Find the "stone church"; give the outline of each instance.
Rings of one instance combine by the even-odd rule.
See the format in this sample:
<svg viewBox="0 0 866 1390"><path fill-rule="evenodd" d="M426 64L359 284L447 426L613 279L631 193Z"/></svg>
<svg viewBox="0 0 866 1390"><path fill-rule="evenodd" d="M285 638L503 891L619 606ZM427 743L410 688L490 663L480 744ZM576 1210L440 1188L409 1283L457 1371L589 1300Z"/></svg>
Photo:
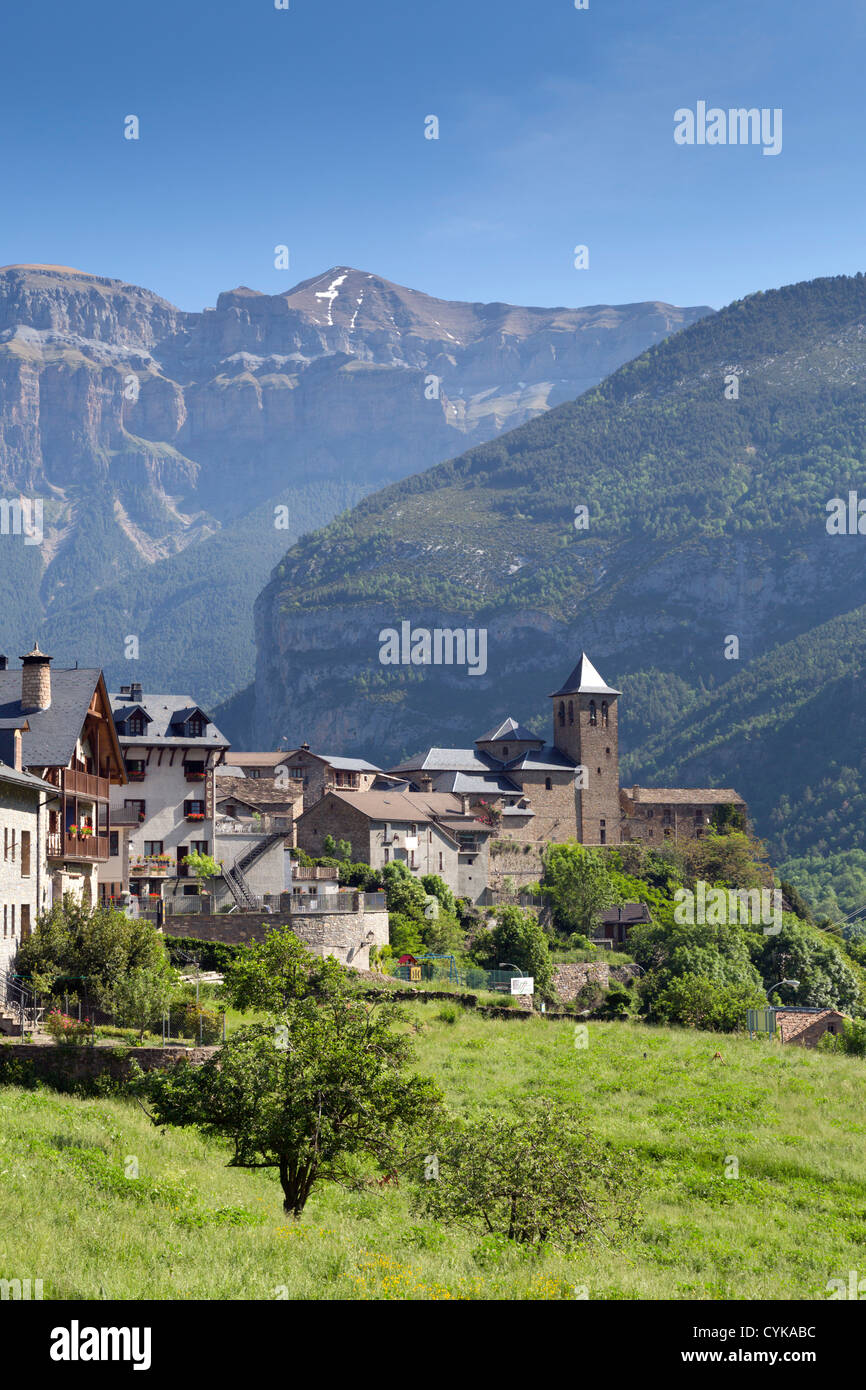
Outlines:
<svg viewBox="0 0 866 1390"><path fill-rule="evenodd" d="M552 694L552 742L534 734L509 717L477 739L472 748L431 748L389 771L414 792L450 792L462 799L463 807L492 827L490 882L496 888L506 876L518 882L537 878L540 853L546 843L576 840L586 845L613 845L632 840L652 843L700 837L711 824L717 806L731 806L745 821L746 805L733 789L619 789L618 702L621 692L607 684L584 652L565 683Z"/></svg>

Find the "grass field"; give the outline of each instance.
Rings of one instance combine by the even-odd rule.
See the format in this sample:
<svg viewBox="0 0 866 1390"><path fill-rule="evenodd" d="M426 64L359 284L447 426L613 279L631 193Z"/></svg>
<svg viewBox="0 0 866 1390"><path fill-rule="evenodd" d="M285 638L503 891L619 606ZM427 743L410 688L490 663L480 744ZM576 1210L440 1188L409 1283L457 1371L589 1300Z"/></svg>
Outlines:
<svg viewBox="0 0 866 1390"><path fill-rule="evenodd" d="M43 1278L45 1298L382 1299L574 1299L582 1288L589 1299L826 1299L827 1279L866 1274L866 1069L861 1060L729 1037L621 1024L589 1024L587 1048L575 1048L575 1026L564 1022L486 1020L461 1012L455 1024L438 1020L436 1004L413 1008L419 1068L437 1076L455 1108L469 1110L545 1095L585 1107L603 1138L636 1154L646 1188L640 1234L620 1249L596 1245L572 1257L501 1255L474 1234L429 1224L410 1214L406 1188L348 1193L325 1184L315 1192L301 1223L284 1222L278 1185L273 1174L227 1169L223 1150L190 1132L155 1129L137 1105L123 1099L82 1100L44 1090L0 1089L0 1278Z"/></svg>

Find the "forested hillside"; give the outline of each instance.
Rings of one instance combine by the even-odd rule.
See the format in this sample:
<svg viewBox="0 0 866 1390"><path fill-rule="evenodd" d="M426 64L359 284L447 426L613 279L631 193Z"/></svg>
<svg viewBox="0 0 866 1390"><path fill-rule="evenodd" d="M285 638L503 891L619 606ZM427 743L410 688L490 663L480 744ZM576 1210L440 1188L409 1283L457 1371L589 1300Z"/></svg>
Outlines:
<svg viewBox="0 0 866 1390"><path fill-rule="evenodd" d="M777 860L866 849L860 749L861 608L866 604L866 536L828 534L828 502L866 483L866 279L862 275L818 280L748 297L651 349L581 397L451 461L386 489L290 551L257 604L257 739L281 735L390 761L427 743L465 743L505 713L546 728L547 696L585 648L608 681L620 687L623 782L733 784L746 796ZM488 671L472 680L459 668L380 665L378 631L405 619L422 627L483 626L488 630Z"/></svg>

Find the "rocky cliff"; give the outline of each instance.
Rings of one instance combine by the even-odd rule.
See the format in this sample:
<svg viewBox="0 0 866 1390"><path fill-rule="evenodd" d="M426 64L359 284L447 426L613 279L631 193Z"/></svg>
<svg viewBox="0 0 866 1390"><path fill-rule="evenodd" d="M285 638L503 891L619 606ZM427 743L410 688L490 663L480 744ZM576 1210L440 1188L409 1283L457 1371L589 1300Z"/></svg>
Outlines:
<svg viewBox="0 0 866 1390"><path fill-rule="evenodd" d="M866 540L857 527L858 488L866 511L866 276L824 279L750 297L656 345L584 395L409 481L392 484L318 535L305 537L289 551L257 603L256 741L267 747L274 738L369 757L387 767L429 745L464 746L508 714L541 733L550 731L549 696L585 648L607 680L622 689L620 727L623 780L660 785L734 785L752 803L760 832L773 835L779 855L866 849L866 770L859 689L865 660ZM469 665L381 664L381 633L408 620L413 629L483 629L487 635L487 671L470 675ZM854 496L854 527L838 534L828 525L830 501Z"/></svg>
<svg viewBox="0 0 866 1390"><path fill-rule="evenodd" d="M283 294L268 295L243 287L219 295L215 308L188 314L140 287L59 266L10 266L0 271L0 492L43 499L45 540L24 553L19 536L0 549L0 597L6 601L6 646L43 636L61 661L79 659L104 665L113 679L130 673L122 661L125 637L137 633L148 655L148 679L194 686L206 702L227 695L252 674L251 601L290 539L330 518L375 487L425 468L578 394L647 346L710 311L655 303L571 310L444 302L349 267L338 267ZM274 507L289 507L277 530ZM214 603L214 586L229 591Z"/></svg>

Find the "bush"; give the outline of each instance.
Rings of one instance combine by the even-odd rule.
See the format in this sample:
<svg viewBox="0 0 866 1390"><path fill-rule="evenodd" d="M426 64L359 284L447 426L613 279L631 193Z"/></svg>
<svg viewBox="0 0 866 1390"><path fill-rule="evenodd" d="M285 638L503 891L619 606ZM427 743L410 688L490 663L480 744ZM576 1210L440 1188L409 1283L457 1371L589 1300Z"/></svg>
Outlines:
<svg viewBox="0 0 866 1390"><path fill-rule="evenodd" d="M613 1150L588 1132L582 1117L543 1099L505 1114L462 1123L451 1116L431 1142L431 1152L436 1154L439 1176L418 1186L414 1205L430 1219L456 1225L539 1250L551 1245L567 1250L592 1240L632 1232L636 1227L638 1196L637 1170L631 1153Z"/></svg>
<svg viewBox="0 0 866 1390"><path fill-rule="evenodd" d="M436 1017L438 1020L453 1026L458 1020L460 1012L459 1008L453 1004L443 1004L437 1012Z"/></svg>
<svg viewBox="0 0 866 1390"><path fill-rule="evenodd" d="M73 1045L80 1045L91 1035L91 1023L85 1019L80 1020L64 1014L58 1009L54 1009L45 1018L42 1025L43 1031L53 1038L56 1044Z"/></svg>

